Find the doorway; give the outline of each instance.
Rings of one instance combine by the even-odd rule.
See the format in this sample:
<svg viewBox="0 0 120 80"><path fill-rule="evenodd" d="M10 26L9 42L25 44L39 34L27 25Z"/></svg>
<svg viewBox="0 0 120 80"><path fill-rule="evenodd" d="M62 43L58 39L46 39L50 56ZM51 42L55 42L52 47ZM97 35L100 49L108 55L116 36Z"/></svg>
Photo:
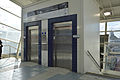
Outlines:
<svg viewBox="0 0 120 80"><path fill-rule="evenodd" d="M24 33L25 31L24 38L25 36L24 41L24 60L27 61L31 61L36 63L41 64L41 21L36 21L32 22L29 22L24 24L25 26L25 27L24 31L25 29Z"/></svg>
<svg viewBox="0 0 120 80"><path fill-rule="evenodd" d="M75 14L76 15L71 15L65 16L54 18L48 20L48 26L49 24L48 29L48 66L53 67L60 67L68 69L74 71L72 72L77 72L77 38L72 37L75 35L77 35L77 15Z"/></svg>
<svg viewBox="0 0 120 80"><path fill-rule="evenodd" d="M38 63L38 50L39 46L38 48L39 40L38 41L39 37L38 39L39 31L38 26L30 26L32 27L28 27L28 48L27 46L28 50L27 48L28 52L28 60L31 61Z"/></svg>
<svg viewBox="0 0 120 80"><path fill-rule="evenodd" d="M61 23L55 23L54 26L54 32L53 37L54 35L53 44L54 48L53 49L54 53L53 51L53 66L58 67L66 68L67 69L72 70L72 22L63 22Z"/></svg>

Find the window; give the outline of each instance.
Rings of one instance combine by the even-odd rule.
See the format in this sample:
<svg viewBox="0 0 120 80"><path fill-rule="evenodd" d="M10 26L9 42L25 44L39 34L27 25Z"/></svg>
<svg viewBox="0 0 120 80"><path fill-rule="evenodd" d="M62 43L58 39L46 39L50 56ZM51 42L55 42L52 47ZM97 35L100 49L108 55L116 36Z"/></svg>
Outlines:
<svg viewBox="0 0 120 80"><path fill-rule="evenodd" d="M108 22L108 26L107 30L109 33L107 34L110 34L111 30L117 38L120 38L120 21L116 21L114 22Z"/></svg>
<svg viewBox="0 0 120 80"><path fill-rule="evenodd" d="M120 30L120 21L116 21L114 22L108 22L108 24L107 27L108 25L107 31L109 31Z"/></svg>
<svg viewBox="0 0 120 80"><path fill-rule="evenodd" d="M21 15L21 7L20 7L9 0L0 0L0 8L1 6L0 11L0 38L2 39L3 45L3 52L1 53L5 54L12 53L12 54L17 52L18 43L19 43L21 35L21 30L20 32L21 28L21 17L20 19Z"/></svg>
<svg viewBox="0 0 120 80"><path fill-rule="evenodd" d="M19 18L1 9L0 10L0 22L8 25L18 29L21 29L21 18Z"/></svg>
<svg viewBox="0 0 120 80"><path fill-rule="evenodd" d="M111 35L110 34L110 32L113 32L116 37L119 38L120 38L120 21L116 21L112 22L108 22L107 25L107 34ZM100 35L105 35L105 23L100 23Z"/></svg>
<svg viewBox="0 0 120 80"><path fill-rule="evenodd" d="M0 0L0 7L2 7L2 8L7 10L21 17L21 7L20 7L9 0Z"/></svg>
<svg viewBox="0 0 120 80"><path fill-rule="evenodd" d="M100 35L104 35L105 33L105 23L100 23Z"/></svg>

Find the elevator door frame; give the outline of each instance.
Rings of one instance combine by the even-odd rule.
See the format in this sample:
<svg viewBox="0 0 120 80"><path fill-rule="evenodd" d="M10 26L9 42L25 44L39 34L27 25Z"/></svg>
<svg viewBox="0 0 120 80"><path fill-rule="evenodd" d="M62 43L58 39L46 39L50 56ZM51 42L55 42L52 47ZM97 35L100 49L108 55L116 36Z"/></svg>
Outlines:
<svg viewBox="0 0 120 80"><path fill-rule="evenodd" d="M28 28L34 26L38 26L39 31L38 29L39 32L39 36L38 34L39 37L38 44L39 42L38 47L38 64L41 64L41 21L36 21L32 22L24 23L24 61L28 61Z"/></svg>
<svg viewBox="0 0 120 80"><path fill-rule="evenodd" d="M53 67L53 31L54 23L56 23L67 22L72 21L72 43L75 43L73 44L72 45L72 70L73 72L77 72L77 38L73 38L73 35L77 35L77 14L72 15L65 16L54 18L48 19L48 65L49 67Z"/></svg>

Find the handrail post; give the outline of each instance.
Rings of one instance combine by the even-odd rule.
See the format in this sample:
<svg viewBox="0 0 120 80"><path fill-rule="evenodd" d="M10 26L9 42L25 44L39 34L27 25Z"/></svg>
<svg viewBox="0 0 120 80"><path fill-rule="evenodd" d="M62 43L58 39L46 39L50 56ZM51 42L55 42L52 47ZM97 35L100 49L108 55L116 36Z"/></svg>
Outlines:
<svg viewBox="0 0 120 80"><path fill-rule="evenodd" d="M10 58L10 45L9 47L9 52L8 53Z"/></svg>
<svg viewBox="0 0 120 80"><path fill-rule="evenodd" d="M19 51L21 43L21 36L20 39L17 50L16 58L18 59L19 57Z"/></svg>

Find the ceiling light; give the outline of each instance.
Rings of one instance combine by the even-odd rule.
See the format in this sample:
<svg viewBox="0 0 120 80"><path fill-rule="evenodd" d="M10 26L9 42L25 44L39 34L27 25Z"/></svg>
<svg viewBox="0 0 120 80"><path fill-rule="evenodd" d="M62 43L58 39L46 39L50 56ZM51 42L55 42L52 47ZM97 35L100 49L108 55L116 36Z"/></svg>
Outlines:
<svg viewBox="0 0 120 80"><path fill-rule="evenodd" d="M107 16L111 15L111 12L104 12L104 15Z"/></svg>

